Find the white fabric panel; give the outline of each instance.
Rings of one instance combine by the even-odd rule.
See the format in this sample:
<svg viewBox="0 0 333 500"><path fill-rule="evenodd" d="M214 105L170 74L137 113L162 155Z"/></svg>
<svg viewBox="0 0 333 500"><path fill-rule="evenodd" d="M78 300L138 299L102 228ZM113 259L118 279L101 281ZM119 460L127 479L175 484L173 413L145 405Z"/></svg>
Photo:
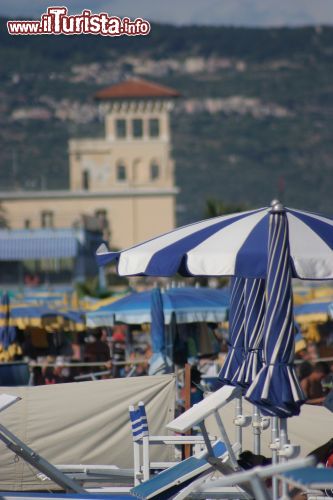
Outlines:
<svg viewBox="0 0 333 500"><path fill-rule="evenodd" d="M235 264L238 252L242 245L256 225L268 214L266 210L241 219L211 236L202 243L188 252L187 265L190 272L195 275L234 275Z"/></svg>
<svg viewBox="0 0 333 500"><path fill-rule="evenodd" d="M288 212L290 251L295 267L297 273L300 278L307 279L333 279L333 252L327 244L303 222Z"/></svg>
<svg viewBox="0 0 333 500"><path fill-rule="evenodd" d="M183 227L170 232L163 235L122 252L119 260L118 269L118 274L124 276L140 273L145 271L151 258L155 253L187 236L198 231L216 224L221 221L231 219L239 214L232 214L228 215L206 220ZM243 213L253 213L251 211Z"/></svg>
<svg viewBox="0 0 333 500"><path fill-rule="evenodd" d="M128 406L142 401L145 403L150 431L153 435L166 435L166 424L174 418L175 394L175 379L173 375L149 376L131 378L31 387L0 387L0 392L19 396L23 399L1 413L1 423L29 446L53 464L91 464L114 465L124 468L133 467L133 448ZM46 489L50 487L50 481L41 482L32 471L31 467L22 460L15 461L15 455L0 440L0 490L5 491L9 490ZM174 461L173 446L152 446L152 461Z"/></svg>

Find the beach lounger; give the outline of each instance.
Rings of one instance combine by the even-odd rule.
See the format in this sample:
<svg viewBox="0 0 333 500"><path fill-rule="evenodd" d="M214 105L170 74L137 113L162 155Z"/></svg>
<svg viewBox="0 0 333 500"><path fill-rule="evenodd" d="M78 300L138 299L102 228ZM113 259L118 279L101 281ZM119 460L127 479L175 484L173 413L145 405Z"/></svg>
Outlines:
<svg viewBox="0 0 333 500"><path fill-rule="evenodd" d="M232 447L224 426L217 411L240 394L240 389L229 386L225 386L215 392L174 420L167 425L168 429L181 433L185 432L195 425L199 425L205 442L206 450L181 462L158 474L148 481L146 481L132 489L131 493L137 497L146 499L155 498L161 500L177 493L183 488L186 487L200 476L204 477L213 470L218 470L223 473L231 473L229 471L240 470L236 459L236 454L239 448L238 442ZM223 441L220 440L212 445L205 426L205 419L213 414L215 415L222 437Z"/></svg>
<svg viewBox="0 0 333 500"><path fill-rule="evenodd" d="M152 478L135 487L130 490L131 494L138 498L147 499L154 499L159 500L168 499L191 481L201 475L212 471L213 467L207 459L208 453L205 451L199 455L191 457L178 463L156 475ZM228 453L225 444L218 440L212 447L214 457L220 459L222 463L228 461Z"/></svg>
<svg viewBox="0 0 333 500"><path fill-rule="evenodd" d="M276 474L281 480L285 481L301 490L306 492L308 500L314 500L327 498L332 498L333 494L333 468L315 467L304 467L299 469L288 470L282 473ZM330 490L330 495L325 496L322 490Z"/></svg>
<svg viewBox="0 0 333 500"><path fill-rule="evenodd" d="M224 488L236 485L252 489L255 500L271 500L271 495L264 482L264 479L276 476L284 480L293 477L293 472L295 472L295 477L299 480L303 474L299 471L304 471L308 470L315 471L321 470L314 467L306 467L313 465L315 460L312 456L304 458L292 460L278 464L261 467L256 467L250 470L237 472L218 479L202 482L195 490L188 494L187 498L196 499L215 498L226 498L224 495ZM331 473L332 479L331 485L333 482L333 473Z"/></svg>
<svg viewBox="0 0 333 500"><path fill-rule="evenodd" d="M142 481L147 481L150 477L150 472L152 469L156 470L169 468L178 462L151 462L150 457L150 445L180 445L189 444L194 446L195 452L203 451L205 443L204 436L157 435L150 435L147 416L144 403L141 401L136 409L133 405L129 407L129 412L131 424L133 441L134 465L134 484L137 485ZM216 437L209 436L210 441L216 441ZM141 459L141 449L142 447L142 462Z"/></svg>

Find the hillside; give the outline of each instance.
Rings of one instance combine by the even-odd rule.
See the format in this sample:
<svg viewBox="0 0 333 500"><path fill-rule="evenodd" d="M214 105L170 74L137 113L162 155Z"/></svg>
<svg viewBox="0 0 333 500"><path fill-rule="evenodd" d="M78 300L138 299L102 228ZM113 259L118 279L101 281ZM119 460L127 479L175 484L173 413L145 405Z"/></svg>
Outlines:
<svg viewBox="0 0 333 500"><path fill-rule="evenodd" d="M66 189L68 182L67 140L71 136L97 136L103 133L102 123L92 96L96 90L128 76L141 76L176 88L183 94L172 115L173 139L173 153L176 163L176 176L181 192L178 198L178 223L184 223L203 217L205 201L212 197L249 206L265 205L279 193L289 205L333 214L333 172L333 28L263 29L153 26L150 37L110 39L89 36L77 37L9 37L2 18L0 25L0 190L22 187L26 189Z"/></svg>

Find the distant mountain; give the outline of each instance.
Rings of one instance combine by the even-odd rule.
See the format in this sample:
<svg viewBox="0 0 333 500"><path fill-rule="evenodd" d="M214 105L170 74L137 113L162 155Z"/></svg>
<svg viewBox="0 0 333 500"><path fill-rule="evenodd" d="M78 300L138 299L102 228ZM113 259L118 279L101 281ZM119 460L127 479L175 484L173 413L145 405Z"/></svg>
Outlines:
<svg viewBox="0 0 333 500"><path fill-rule="evenodd" d="M180 28L164 25L153 25L150 37L109 39L91 36L71 37L12 37L6 34L5 19L0 20L0 190L22 187L26 189L60 189L68 186L67 140L75 136L97 136L103 134L103 125L92 97L96 90L128 76L141 76L176 88L184 95L178 102L172 116L173 140L173 153L176 163L176 176L181 192L178 198L178 223L185 223L202 217L206 200L212 198L243 204L250 207L264 205L278 195L289 205L333 214L333 28L263 29L191 27Z"/></svg>

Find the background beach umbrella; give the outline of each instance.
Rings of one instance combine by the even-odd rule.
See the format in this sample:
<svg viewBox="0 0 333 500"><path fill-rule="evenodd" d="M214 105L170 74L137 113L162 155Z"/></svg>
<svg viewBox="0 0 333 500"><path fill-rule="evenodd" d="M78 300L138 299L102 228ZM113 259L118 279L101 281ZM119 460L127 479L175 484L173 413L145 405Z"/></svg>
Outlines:
<svg viewBox="0 0 333 500"><path fill-rule="evenodd" d="M151 293L151 337L153 354L150 360L149 367L149 375L154 375L168 373L171 367L171 362L166 355L166 337L162 295L159 288L154 288Z"/></svg>
<svg viewBox="0 0 333 500"><path fill-rule="evenodd" d="M245 312L244 296L245 290L245 284L246 280L243 278L232 278L231 283L230 307L229 312L229 329L228 352L222 368L219 375L219 379L225 384L233 384L237 383L235 378L240 366L242 365L244 357L244 334Z"/></svg>
<svg viewBox="0 0 333 500"><path fill-rule="evenodd" d="M318 301L314 302L314 301L310 302L294 307L294 314L296 319L299 323L318 322L325 322L329 319L330 305L332 301Z"/></svg>
<svg viewBox="0 0 333 500"><path fill-rule="evenodd" d="M177 324L199 322L221 322L226 320L229 305L228 292L224 290L189 287L178 287L161 291L163 306L164 320L165 324L170 325L174 313ZM86 312L87 325L90 327L113 326L115 321L130 324L151 323L151 298L152 290L143 292L135 292L125 297L113 302L94 311Z"/></svg>
<svg viewBox="0 0 333 500"><path fill-rule="evenodd" d="M275 205L270 220L269 243L269 257L266 287L267 301L264 328L264 362L263 366L246 393L246 398L261 409L262 413L284 418L299 414L301 405L304 401L305 397L301 389L293 366L295 337L295 327L293 315L291 276L288 229L288 225L283 208Z"/></svg>
<svg viewBox="0 0 333 500"><path fill-rule="evenodd" d="M4 293L1 297L0 308L0 342L4 350L7 350L10 345L15 342L17 330L13 323L11 316L10 303L10 299L8 293Z"/></svg>
<svg viewBox="0 0 333 500"><path fill-rule="evenodd" d="M260 370L262 366L263 329L265 314L265 280L261 279L245 279L244 296L244 355L243 360L235 376L234 381L239 385L245 388L249 387Z"/></svg>

